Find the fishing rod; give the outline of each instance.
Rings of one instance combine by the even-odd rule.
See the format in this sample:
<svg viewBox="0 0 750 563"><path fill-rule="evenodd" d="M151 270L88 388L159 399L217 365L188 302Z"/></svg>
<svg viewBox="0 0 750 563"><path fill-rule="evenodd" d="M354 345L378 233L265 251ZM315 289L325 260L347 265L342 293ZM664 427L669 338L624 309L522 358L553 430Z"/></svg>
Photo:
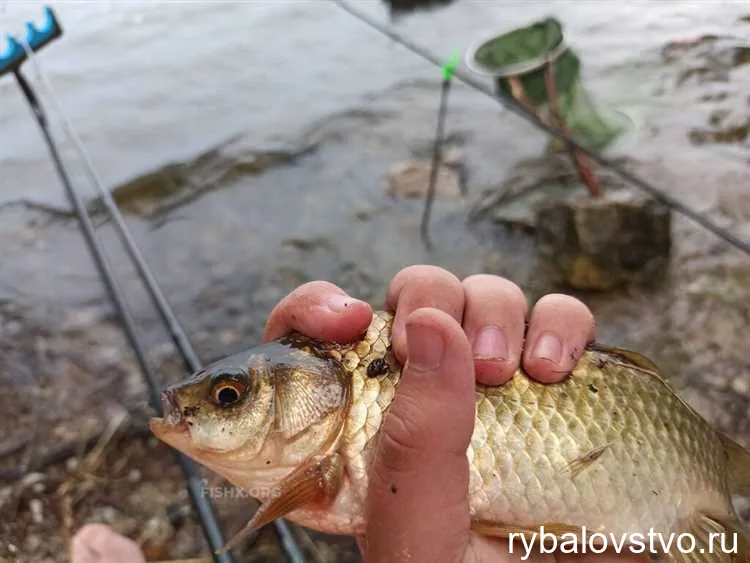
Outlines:
<svg viewBox="0 0 750 563"><path fill-rule="evenodd" d="M4 67L13 72L28 102L41 129L68 197L76 212L90 250L108 293L120 316L129 340L148 383L151 403L156 410L160 411L160 398L155 374L145 359L145 351L137 336L134 323L112 271L96 238L90 218L78 195L72 187L48 127L47 117L36 93L20 71L20 67L25 59L30 60L45 83L62 118L68 135L72 138L85 161L88 176L98 189L106 207L113 219L119 236L138 272L187 369L193 372L202 369L202 364L189 339L136 244L115 201L103 185L80 139L62 110L51 83L46 77L35 59L34 52L62 34L62 30L52 10L46 6L45 10L46 22L45 29L40 32L31 23L27 24L27 38L16 41L12 37L10 55L6 61L0 61L0 76ZM230 553L216 553L223 547L224 541L212 507L204 495L196 463L181 454L177 454L188 479L188 486L193 502L217 563L231 563L232 559ZM304 557L286 522L279 519L273 523L283 549L292 563L304 563Z"/></svg>
<svg viewBox="0 0 750 563"><path fill-rule="evenodd" d="M455 69L454 76L468 86L494 99L505 108L525 119L553 137L571 146L579 153L586 155L592 160L611 170L621 178L648 193L657 200L692 220L729 244L750 256L750 242L742 239L719 226L706 216L656 187L601 155L596 151L588 148L567 136L563 130L548 125L534 112L526 108L511 97L495 92L489 87L460 69ZM401 45L418 56L439 67L444 64L438 57L419 45L394 31L342 0L329 0L336 5L365 24Z"/></svg>
<svg viewBox="0 0 750 563"><path fill-rule="evenodd" d="M77 192L73 189L48 128L46 115L32 87L18 68L13 73L28 103L41 130L55 165L56 171L64 187L67 196L76 214L88 247L109 297L121 321L127 337L133 349L139 366L147 381L151 406L158 412L161 412L161 404L156 375L146 360L146 352L137 335L134 321L122 296L122 291L113 274L112 269L96 237L91 219ZM179 462L187 478L189 492L212 550L220 550L224 542L221 531L212 508L208 500L203 494L201 477L194 462L178 452ZM216 563L231 563L233 559L223 556L214 556Z"/></svg>
<svg viewBox="0 0 750 563"><path fill-rule="evenodd" d="M120 319L129 342L135 354L137 362L146 380L151 405L157 412L161 412L161 403L156 374L146 359L146 351L137 334L136 325L124 299L123 294L104 251L96 237L92 221L78 193L73 188L50 131L46 113L34 89L22 74L21 67L27 56L20 42L11 37L11 48L0 71L12 72L27 102L40 129L67 197L74 209L86 243L107 293ZM209 500L203 493L201 478L196 463L178 452L178 460L187 479L189 493L200 520L207 539L212 548L220 549L224 542L221 530ZM45 9L46 25L42 31L37 31L31 23L27 24L28 33L25 42L29 50L38 49L62 35L62 29L50 8ZM231 557L214 557L215 563L233 563Z"/></svg>

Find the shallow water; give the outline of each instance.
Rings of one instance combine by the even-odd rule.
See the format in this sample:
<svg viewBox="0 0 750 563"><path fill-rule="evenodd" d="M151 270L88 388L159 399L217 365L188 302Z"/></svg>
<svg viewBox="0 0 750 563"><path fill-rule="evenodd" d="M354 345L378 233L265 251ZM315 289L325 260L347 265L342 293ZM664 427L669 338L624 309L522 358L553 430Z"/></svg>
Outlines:
<svg viewBox="0 0 750 563"><path fill-rule="evenodd" d="M540 156L546 137L481 94L457 83L451 95L447 132L461 140L470 174L468 201L438 203L433 229L437 250L427 253L418 239L420 203L392 201L385 192L385 175L390 166L430 147L439 90L439 71L334 6L311 0L290 2L160 3L132 2L54 3L67 34L37 57L108 187L204 152L236 134L245 149L310 145L315 149L286 164L271 166L261 174L239 175L201 192L195 200L157 220L128 217L135 236L189 330L210 335L220 327L241 325L244 338L257 336L260 320L277 299L298 284L317 277L335 281L364 298L380 299L390 276L405 265L424 261L443 265L463 274L490 269L528 284L533 252L528 240L504 241L482 246L464 227L465 210L485 187L499 184L520 160ZM643 175L700 207L711 206L718 186L742 180L745 168L686 142L689 127L706 122L706 109L696 102L701 90L677 90L660 51L668 42L711 33L747 36L750 26L739 21L745 4L688 1L620 3L584 1L491 2L461 0L446 8L412 14L393 23L399 31L446 58L456 48L466 50L481 37L552 14L564 22L567 35L584 62L585 85L598 102L631 118L636 127L626 150L643 166ZM28 307L43 318L104 300L100 283L74 223L9 205L0 211L4 257L0 278L0 297ZM45 148L12 79L5 76L0 86L0 203L26 199L54 206L66 207ZM150 306L127 264L109 224L101 227L140 321L154 321ZM41 3L5 3L0 22L5 30L40 11ZM386 22L388 11L382 2L360 1L356 5ZM743 82L718 84L732 95L743 90ZM84 179L79 166L73 168L74 179Z"/></svg>
<svg viewBox="0 0 750 563"><path fill-rule="evenodd" d="M392 274L412 263L439 263L461 276L478 271L500 273L521 284L532 298L553 289L536 275L533 236L467 229L466 214L485 191L512 177L543 177L545 136L481 95L456 83L451 94L447 133L462 150L468 173L468 198L436 203L432 232L435 250L426 251L418 238L421 203L388 198L386 173L394 163L429 151L440 87L437 70L334 7L318 0L239 3L56 2L67 35L38 57L109 187L151 172L155 174L128 185L131 192L153 181L168 193L173 179L184 181L167 213L126 216L135 236L204 362L257 342L269 309L288 291L310 279L326 279L377 305ZM746 144L694 146L688 134L730 108L746 118L750 65L679 86L679 65L663 62L662 49L668 42L713 33L748 37L750 26L737 18L750 11L741 3L691 1L617 3L600 1L493 2L460 0L448 8L398 19L397 29L444 56L482 37L551 14L560 18L583 61L587 88L607 108L624 112L636 126L619 149L637 173L750 240L750 172ZM109 407L148 411L143 380L109 306L75 222L37 209L10 204L0 209L0 410L5 413L0 442L39 428L34 452L96 435L107 424ZM685 398L720 428L750 444L750 358L745 351L749 313L750 261L689 221L673 217L674 254L666 282L654 289L635 288L598 295L581 295L596 314L600 342L631 347L653 358L684 391ZM0 204L24 198L51 206L66 207L45 148L11 78L0 79ZM75 523L98 518L99 508L126 507L115 522L128 521L134 535L173 504L189 511L177 468L136 443L133 466L155 468L120 496L111 485L124 482L118 473L76 507ZM152 359L165 382L185 375L116 239L111 224L96 218ZM37 525L23 503L18 516L0 529L29 561L63 561L66 557L64 531L52 517ZM200 535L195 524L182 526L158 560L198 556ZM40 2L0 2L0 31L39 11ZM373 0L356 4L385 21L385 5ZM285 156L257 166L256 151ZM180 168L161 168L199 154L204 158ZM235 503L232 507L243 524L248 507ZM45 498L51 507L59 501L52 486ZM14 556L0 540L0 558ZM719 156L730 148L739 160ZM687 64L698 71L706 61ZM347 560L328 550L331 560Z"/></svg>
<svg viewBox="0 0 750 563"><path fill-rule="evenodd" d="M406 80L437 77L436 69L368 28L332 4L315 0L298 0L286 2L257 1L247 2L52 2L66 31L64 37L43 50L37 59L56 88L65 111L85 143L105 183L111 187L173 160L182 160L238 133L248 133L259 146L277 137L293 134L300 126L344 108L366 105L368 96ZM455 49L467 50L478 39L552 13L564 22L568 38L584 60L587 83L600 99L637 117L653 88L654 64L660 48L667 40L727 30L743 12L742 2L656 1L622 3L587 1L494 2L462 0L446 8L411 15L396 21L396 29L444 57ZM0 203L23 197L56 205L66 205L43 143L11 76L0 80ZM23 20L40 16L42 2L0 2L0 31L21 32ZM386 21L389 13L382 1L362 0L353 4ZM27 64L27 73L35 78L34 67ZM424 100L431 105L435 97L431 92Z"/></svg>

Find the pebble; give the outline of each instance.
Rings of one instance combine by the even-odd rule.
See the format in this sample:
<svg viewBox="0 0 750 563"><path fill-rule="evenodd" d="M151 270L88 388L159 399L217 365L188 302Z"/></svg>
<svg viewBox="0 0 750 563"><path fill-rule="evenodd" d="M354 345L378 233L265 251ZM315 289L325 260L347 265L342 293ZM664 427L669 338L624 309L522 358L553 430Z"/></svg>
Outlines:
<svg viewBox="0 0 750 563"><path fill-rule="evenodd" d="M33 487L38 484L44 481L46 477L44 473L38 472L33 472L24 476L20 481L19 485L21 489L28 487Z"/></svg>
<svg viewBox="0 0 750 563"><path fill-rule="evenodd" d="M162 517L151 517L146 522L143 528L141 537L142 541L147 541L150 543L157 545L162 545L166 544L174 533L174 530L169 521Z"/></svg>
<svg viewBox="0 0 750 563"><path fill-rule="evenodd" d="M30 500L29 505L33 521L37 524L41 524L43 521L43 505L41 500L36 498Z"/></svg>
<svg viewBox="0 0 750 563"><path fill-rule="evenodd" d="M25 545L26 551L31 552L35 551L42 545L42 541L40 536L36 535L28 535L25 541Z"/></svg>
<svg viewBox="0 0 750 563"><path fill-rule="evenodd" d="M734 377L731 384L732 389L737 393L746 397L750 391L750 382L747 377Z"/></svg>
<svg viewBox="0 0 750 563"><path fill-rule="evenodd" d="M90 307L75 311L69 315L61 324L61 329L66 332L81 332L101 321L104 316L102 309L98 307Z"/></svg>
<svg viewBox="0 0 750 563"><path fill-rule="evenodd" d="M20 333L23 327L22 323L16 320L12 320L5 323L3 327L3 333L8 336L14 336Z"/></svg>
<svg viewBox="0 0 750 563"><path fill-rule="evenodd" d="M750 220L750 198L743 184L739 186L729 186L721 188L718 195L718 207L720 212L728 218L739 221L745 221Z"/></svg>
<svg viewBox="0 0 750 563"><path fill-rule="evenodd" d="M114 366L120 363L122 356L120 348L116 346L103 346L94 352L92 359L97 365L110 366Z"/></svg>
<svg viewBox="0 0 750 563"><path fill-rule="evenodd" d="M138 469L131 469L128 474L127 477L128 481L132 483L135 483L140 481L142 477L142 472Z"/></svg>
<svg viewBox="0 0 750 563"><path fill-rule="evenodd" d="M2 508L5 504L10 499L13 494L13 487L5 487L0 490L0 508Z"/></svg>
<svg viewBox="0 0 750 563"><path fill-rule="evenodd" d="M91 515L90 520L107 524L112 524L117 519L118 515L118 511L114 508L110 506L101 506L94 509Z"/></svg>

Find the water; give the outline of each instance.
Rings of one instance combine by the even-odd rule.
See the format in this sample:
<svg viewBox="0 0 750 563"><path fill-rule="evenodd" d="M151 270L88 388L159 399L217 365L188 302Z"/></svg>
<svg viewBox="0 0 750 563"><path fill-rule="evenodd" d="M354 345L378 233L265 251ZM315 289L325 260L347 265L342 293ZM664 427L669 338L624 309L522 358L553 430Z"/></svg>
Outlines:
<svg viewBox="0 0 750 563"><path fill-rule="evenodd" d="M361 106L373 93L383 91L407 79L436 77L438 70L374 32L332 4L318 0L256 1L241 2L52 2L65 29L65 36L43 50L38 59L60 95L63 106L86 145L106 184L111 187L171 161L181 161L239 132L250 134L261 145L278 137L293 135L301 126L343 108ZM586 80L594 94L616 107L638 114L654 86L648 78L662 45L668 40L727 30L746 9L744 3L691 1L649 2L548 1L496 2L462 0L444 9L419 13L397 20L397 29L445 58L455 49L465 50L482 37L552 14L564 21L567 35L585 62ZM66 205L43 143L12 77L0 78L0 203L24 198L57 206ZM0 31L19 33L26 19L40 18L42 2L26 1L0 2ZM386 22L389 9L380 1L361 0L353 4ZM38 83L31 65L25 70ZM64 154L73 157L68 142Z"/></svg>
<svg viewBox="0 0 750 563"><path fill-rule="evenodd" d="M334 5L319 0L228 3L164 2L54 3L67 34L37 57L62 98L62 103L108 187L206 151L238 133L244 146L261 148L280 140L298 144L312 128L318 149L288 165L224 181L158 220L130 215L127 219L135 238L189 333L217 355L225 348L218 331L232 330L236 338L256 338L269 309L288 291L310 279L328 279L360 297L378 303L391 276L410 263L435 263L464 276L481 270L506 275L524 287L533 282L533 247L529 241L479 243L465 228L465 212L486 187L500 184L521 160L540 157L547 137L481 94L457 83L451 93L447 132L462 137L469 175L469 201L436 203L432 232L436 250L426 253L419 238L420 202L396 202L387 197L385 175L393 164L431 146L440 86L440 70L386 39ZM692 126L704 126L715 106L701 100L701 87L674 87L674 71L663 62L661 51L666 43L707 33L747 35L750 26L737 20L746 10L743 3L674 2L494 2L460 0L446 8L400 18L394 24L400 32L445 58L487 36L552 14L559 18L583 62L585 86L597 101L632 118L639 128L628 153L638 165L638 173L685 202L705 210L724 186L748 186L747 166L719 158L708 146L692 147L687 135ZM49 325L57 327L57 318L85 306L106 304L101 282L73 221L64 222L13 205L0 210L3 259L0 269L0 302L19 304ZM0 205L23 199L54 206L67 207L42 140L11 76L0 79ZM99 227L148 342L157 342L157 319L109 224ZM704 257L717 241L683 222L676 231L682 255ZM41 12L41 2L5 2L0 24L6 30ZM744 66L729 81L708 84L744 106L748 83ZM381 1L360 1L355 5L385 22L389 11ZM601 322L622 335L613 317ZM68 162L74 154L70 142L63 143ZM79 165L72 176L84 180ZM637 315L631 326L646 322Z"/></svg>
<svg viewBox="0 0 750 563"><path fill-rule="evenodd" d="M500 185L531 158L537 165L522 168L524 178L541 175L545 135L473 90L456 83L451 92L447 133L461 139L470 176L467 201L436 201L432 231L435 250L427 253L419 238L420 201L396 201L387 196L385 176L390 166L430 147L440 89L440 71L323 0L250 0L240 3L54 2L67 34L38 56L108 187L204 152L239 132L242 146L263 147L281 141L317 140L316 149L289 164L222 181L159 219L130 214L126 218L135 238L204 362L257 343L270 308L292 289L311 279L325 279L378 306L392 276L406 264L429 263L444 266L462 277L479 271L507 276L534 296L552 290L535 272L532 236L479 238L465 227L466 211L487 187ZM399 18L396 29L444 57L489 35L550 15L559 17L584 64L585 86L599 103L629 115L638 127L626 153L635 172L750 240L750 169L740 160L724 160L709 146L694 146L687 137L692 127L704 127L725 102L746 118L750 65L738 66L727 80L675 86L676 67L662 60L662 48L669 42L709 33L748 36L750 26L737 20L750 12L745 3L673 0L666 2L460 0L446 8ZM145 404L143 384L74 221L15 205L0 209L0 377L6 426L74 429L103 428L91 387L125 405ZM750 262L683 218L674 216L672 266L668 281L653 291L640 288L583 297L597 319L598 340L635 349L652 358L691 390L687 400L722 429L749 438L747 338ZM55 206L67 206L41 137L11 77L0 79L0 204L24 199ZM109 223L96 222L149 352L164 382L184 377L180 364ZM0 2L0 30L21 29L23 20L40 13L41 2ZM12 543L22 546L28 537L44 537L43 548L66 554L59 526L47 531L19 529ZM381 1L355 1L357 6L386 22L389 10ZM727 198L722 213L716 204L725 188L737 189L737 204ZM38 439L59 440L58 430ZM46 423L31 422L43 409ZM172 559L198 553L170 553ZM188 180L203 180L199 171Z"/></svg>

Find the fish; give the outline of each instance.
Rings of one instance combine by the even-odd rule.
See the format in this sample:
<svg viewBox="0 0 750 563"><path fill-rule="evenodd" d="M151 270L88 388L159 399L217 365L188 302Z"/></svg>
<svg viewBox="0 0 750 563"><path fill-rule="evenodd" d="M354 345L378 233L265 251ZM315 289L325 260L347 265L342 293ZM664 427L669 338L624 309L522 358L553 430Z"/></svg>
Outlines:
<svg viewBox="0 0 750 563"><path fill-rule="evenodd" d="M750 537L733 505L733 495L750 496L750 451L712 426L677 395L655 363L634 351L589 344L570 376L555 384L539 384L520 369L502 386L475 386L475 425L466 454L470 470L468 497L473 531L488 537L529 536L541 529L559 538L582 542L585 530L623 537L691 533L697 546L691 554L672 548L664 554L671 562L682 563L747 560L750 553ZM243 534L283 517L302 526L327 533L360 536L365 533L368 469L377 451L377 437L398 389L402 369L391 348L392 313L377 310L361 339L347 344L317 341L295 332L219 360L162 392L163 416L151 419L150 428L157 438L213 471L260 502ZM736 538L723 553L713 533Z"/></svg>

